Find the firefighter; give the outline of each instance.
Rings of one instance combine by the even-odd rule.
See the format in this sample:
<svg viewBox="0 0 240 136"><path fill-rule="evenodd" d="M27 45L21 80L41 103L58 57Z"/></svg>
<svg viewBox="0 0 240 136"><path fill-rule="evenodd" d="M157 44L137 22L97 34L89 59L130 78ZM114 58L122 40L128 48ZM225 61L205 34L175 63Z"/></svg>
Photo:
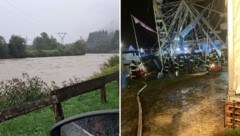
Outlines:
<svg viewBox="0 0 240 136"><path fill-rule="evenodd" d="M180 56L179 63L178 61L179 65L179 71L182 72L184 71L184 62L185 64L183 56Z"/></svg>
<svg viewBox="0 0 240 136"><path fill-rule="evenodd" d="M131 78L136 78L139 70L138 69L137 63L133 60L132 61L130 64L130 74Z"/></svg>
<svg viewBox="0 0 240 136"><path fill-rule="evenodd" d="M192 73L193 73L193 72L195 65L195 61L193 57L191 55L189 58L189 72Z"/></svg>
<svg viewBox="0 0 240 136"><path fill-rule="evenodd" d="M207 55L206 63L206 67L207 71L209 71L209 67L211 63L211 53L208 57Z"/></svg>
<svg viewBox="0 0 240 136"><path fill-rule="evenodd" d="M226 61L224 52L223 51L222 49L221 53L220 62L221 60L221 65L224 65Z"/></svg>
<svg viewBox="0 0 240 136"><path fill-rule="evenodd" d="M218 57L216 50L213 54L212 61L212 63L218 63L219 60Z"/></svg>
<svg viewBox="0 0 240 136"><path fill-rule="evenodd" d="M178 60L175 60L173 64L174 68L175 76L178 76L179 74L179 65Z"/></svg>
<svg viewBox="0 0 240 136"><path fill-rule="evenodd" d="M166 59L164 65L164 71L165 73L169 73L170 63L169 65L169 61L170 60Z"/></svg>

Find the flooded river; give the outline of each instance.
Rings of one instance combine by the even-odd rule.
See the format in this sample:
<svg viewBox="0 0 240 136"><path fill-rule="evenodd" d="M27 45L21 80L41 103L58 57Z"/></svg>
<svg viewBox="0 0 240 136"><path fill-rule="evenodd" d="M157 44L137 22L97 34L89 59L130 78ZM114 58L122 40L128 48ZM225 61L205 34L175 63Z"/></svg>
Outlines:
<svg viewBox="0 0 240 136"><path fill-rule="evenodd" d="M57 85L61 85L62 82L69 79L75 77L73 76L83 79L85 79L90 76L94 74L94 72L99 72L100 70L101 65L109 59L114 54L85 54L87 55L79 56L74 56L52 57L33 58L13 59L0 59L0 81L3 80L8 80L16 77L20 78L22 74L23 73L27 73L31 76L38 76L44 81L50 84L51 81L55 81Z"/></svg>

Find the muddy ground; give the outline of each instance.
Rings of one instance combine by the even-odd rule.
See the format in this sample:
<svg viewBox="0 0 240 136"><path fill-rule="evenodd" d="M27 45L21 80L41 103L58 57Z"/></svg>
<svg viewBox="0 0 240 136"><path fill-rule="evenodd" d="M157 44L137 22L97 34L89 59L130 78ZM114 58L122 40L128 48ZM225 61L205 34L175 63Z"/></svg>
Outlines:
<svg viewBox="0 0 240 136"><path fill-rule="evenodd" d="M218 75L204 75L184 76L177 78L170 78L166 77L160 80L150 79L146 81L148 85L141 95L141 99L143 108L143 136L219 136L223 134L224 126L224 109L223 107L227 92L227 72L223 72ZM138 110L136 97L138 90L144 85L138 82L130 81L130 88L122 90L122 101L121 105L122 111L121 116L122 114L122 136L135 136L137 132Z"/></svg>

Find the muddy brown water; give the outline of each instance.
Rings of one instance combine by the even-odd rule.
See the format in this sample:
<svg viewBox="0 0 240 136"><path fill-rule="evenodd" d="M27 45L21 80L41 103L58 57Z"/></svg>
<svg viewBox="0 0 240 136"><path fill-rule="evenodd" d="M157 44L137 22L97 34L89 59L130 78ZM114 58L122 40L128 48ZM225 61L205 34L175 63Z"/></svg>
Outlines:
<svg viewBox="0 0 240 136"><path fill-rule="evenodd" d="M82 79L83 80L87 78L92 75L93 75L94 72L99 72L100 70L101 65L109 59L114 54L85 54L87 55L77 56L73 56L51 57L30 58L16 59L0 59L0 81L3 80L9 80L13 78L21 78L22 73L27 73L31 76L39 76L41 79L49 84L52 81L56 82L57 85L61 86L63 81L69 80L69 79L74 77L74 76Z"/></svg>
<svg viewBox="0 0 240 136"><path fill-rule="evenodd" d="M148 86L142 93L141 96L143 111L143 136L215 136L224 130L223 118L224 100L226 98L227 88L227 72L224 72L219 75L212 75L181 77L177 79L147 80ZM142 86L140 84L132 83L130 88L122 91L122 135L125 136L136 135L137 127L138 112L136 104L136 91Z"/></svg>

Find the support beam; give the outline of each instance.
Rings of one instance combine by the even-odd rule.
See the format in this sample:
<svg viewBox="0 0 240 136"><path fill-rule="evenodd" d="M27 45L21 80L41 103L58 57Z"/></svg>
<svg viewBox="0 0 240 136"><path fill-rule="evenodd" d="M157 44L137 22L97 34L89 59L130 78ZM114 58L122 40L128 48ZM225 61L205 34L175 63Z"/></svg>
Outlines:
<svg viewBox="0 0 240 136"><path fill-rule="evenodd" d="M200 29L201 27L202 31L206 37L206 38L210 40L211 43L213 43L212 39L211 38L200 22L198 22L198 25ZM192 17L191 15L192 19L193 21L193 18L196 18L196 16L192 11L188 5L187 5L185 1L184 2L185 6L186 4L187 10L191 13Z"/></svg>
<svg viewBox="0 0 240 136"><path fill-rule="evenodd" d="M214 35L220 40L221 40L222 44L223 42L223 41L220 37L214 30L214 29L204 17L201 18L201 19L203 22L208 28L208 29L212 30L210 31L213 32ZM199 14L199 11L193 6L192 5L193 10L198 14Z"/></svg>
<svg viewBox="0 0 240 136"><path fill-rule="evenodd" d="M225 14L224 13L217 11L207 7L205 7L195 3L187 1L187 3L194 5L199 7L208 9L209 11L214 12L221 15L221 14Z"/></svg>
<svg viewBox="0 0 240 136"><path fill-rule="evenodd" d="M233 24L234 20L234 13L233 4L233 0L228 0L227 4L228 16L228 68L229 66L228 71L229 69L228 74L229 81L228 86L228 96L230 96L235 95L234 88L234 72L235 74L234 67L234 22Z"/></svg>

